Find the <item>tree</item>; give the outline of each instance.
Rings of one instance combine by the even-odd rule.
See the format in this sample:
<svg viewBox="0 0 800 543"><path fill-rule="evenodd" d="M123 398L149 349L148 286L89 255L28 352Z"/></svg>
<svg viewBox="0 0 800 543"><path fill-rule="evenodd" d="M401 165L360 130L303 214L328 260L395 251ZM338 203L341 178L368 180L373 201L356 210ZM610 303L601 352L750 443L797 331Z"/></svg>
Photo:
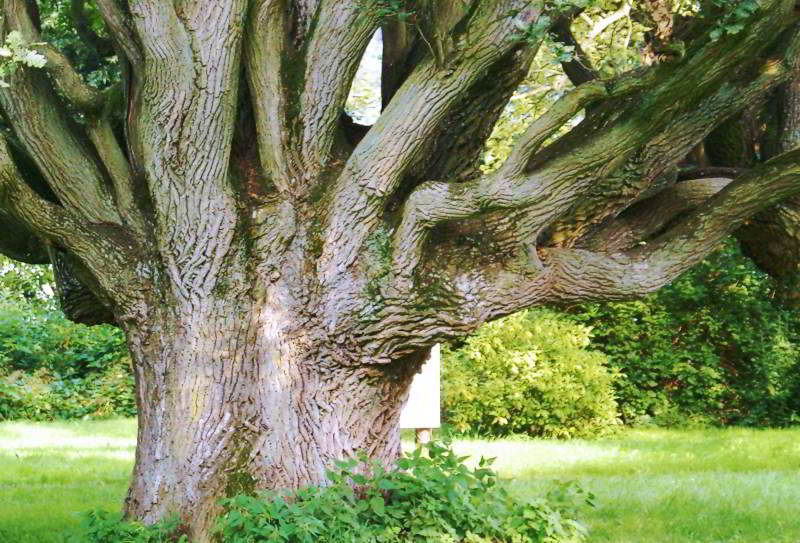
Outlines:
<svg viewBox="0 0 800 543"><path fill-rule="evenodd" d="M197 541L205 540L221 494L260 488L291 488L323 482L331 461L360 449L389 464L400 449L397 421L411 380L433 343L468 334L484 322L536 305L634 297L659 288L698 261L743 224L759 246L766 230L793 238L789 219L778 225L774 208L799 192L800 152L776 145L773 159L711 173L685 168L687 156L734 119L751 118L793 79L800 43L794 0L704 2L699 13L661 0L641 0L630 13L651 28L637 55L643 66L614 77L600 77L579 45L563 66L575 86L529 126L500 167L486 174L478 168L484 143L548 33L575 42L570 22L592 6L524 0L229 0L101 0L74 3L75 33L89 48L114 48L122 82L103 88L88 84L60 49L44 43L36 0L2 0L5 75L0 100L6 125L0 145L0 251L27 262L53 261L66 313L83 322L114 321L124 330L135 366L139 423L136 464L125 508L128 515L150 523L177 511ZM362 52L379 27L384 34L383 112L373 127L358 126L342 112ZM795 133L795 117L778 115L776 143ZM562 126L585 110L585 117L565 135L550 141ZM768 157L765 132L749 142Z"/></svg>

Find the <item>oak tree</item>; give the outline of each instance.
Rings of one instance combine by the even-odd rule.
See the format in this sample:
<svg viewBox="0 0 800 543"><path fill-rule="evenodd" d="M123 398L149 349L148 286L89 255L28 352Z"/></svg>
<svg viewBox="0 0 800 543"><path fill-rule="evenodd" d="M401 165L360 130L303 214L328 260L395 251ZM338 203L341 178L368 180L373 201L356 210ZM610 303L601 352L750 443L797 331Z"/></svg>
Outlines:
<svg viewBox="0 0 800 543"><path fill-rule="evenodd" d="M53 262L64 310L77 322L115 322L127 335L136 378L139 425L135 467L125 506L127 515L150 523L177 511L197 541L206 541L220 495L233 492L321 484L332 461L362 450L389 464L399 451L398 419L411 380L433 343L469 334L482 323L531 306L635 297L664 286L735 232L761 265L786 278L797 272L800 177L799 21L795 0L609 1L592 38L619 21L635 20L649 29L629 70L608 76L574 33L575 24L595 2L523 0L72 0L70 21L76 37L99 58L114 58L122 78L114 85L87 80L74 55L47 41L39 8L56 0L2 0L0 111L0 251L23 262ZM546 38L563 45L563 69L575 86L526 127L501 165L489 171L479 168L484 144ZM372 126L360 126L344 113L349 89L367 44L378 29L383 34L382 113Z"/></svg>

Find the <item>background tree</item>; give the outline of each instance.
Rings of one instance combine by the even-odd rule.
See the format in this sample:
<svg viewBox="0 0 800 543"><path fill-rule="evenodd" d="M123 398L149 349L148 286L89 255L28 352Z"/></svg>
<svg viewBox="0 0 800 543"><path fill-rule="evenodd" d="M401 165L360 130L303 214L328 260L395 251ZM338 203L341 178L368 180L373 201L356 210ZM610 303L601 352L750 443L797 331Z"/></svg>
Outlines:
<svg viewBox="0 0 800 543"><path fill-rule="evenodd" d="M85 80L66 54L46 41L46 21L35 0L3 0L4 79L0 102L6 125L0 145L0 249L17 259L54 262L66 313L85 322L115 321L125 332L135 368L139 424L136 464L126 507L128 515L150 522L176 510L198 542L205 540L221 494L256 488L291 488L323 482L331 460L360 450L389 463L400 449L397 421L412 377L433 343L468 334L486 321L535 305L638 296L657 289L697 262L747 220L799 193L800 152L785 143L794 126L788 107L775 117L774 158L737 169L735 179L679 166L731 118L751 119L796 72L800 39L794 0L703 1L699 10L660 0L633 3L628 14L647 28L632 70L610 75L594 66L591 52L567 43L581 11L618 5L511 0L420 1L382 0L194 0L100 0L70 4L71 29L101 60L112 47L121 76L120 85ZM485 172L479 168L484 142L551 31L575 50L563 68L576 86L527 127L498 168ZM363 51L377 29L384 29L382 114L372 127L357 126L342 111ZM778 230L792 244L788 218L772 211L767 226L750 223L752 240ZM566 135L551 141L562 126L585 110L587 115ZM52 2L56 14L67 4Z"/></svg>

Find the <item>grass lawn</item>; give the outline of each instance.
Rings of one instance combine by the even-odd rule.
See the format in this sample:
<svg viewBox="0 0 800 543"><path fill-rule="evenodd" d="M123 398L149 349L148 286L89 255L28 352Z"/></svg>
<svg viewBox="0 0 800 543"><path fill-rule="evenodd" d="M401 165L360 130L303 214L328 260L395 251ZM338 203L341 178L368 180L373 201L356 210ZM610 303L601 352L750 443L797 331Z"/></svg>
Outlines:
<svg viewBox="0 0 800 543"><path fill-rule="evenodd" d="M465 454L498 457L495 466L515 493L531 497L543 494L557 480L575 480L597 495L596 508L586 511L585 518L592 532L591 541L621 543L709 543L713 542L800 543L800 430L732 430L637 430L604 440L559 442L536 440L461 440L455 447ZM124 495L134 454L135 424L132 420L44 424L32 423L0 423L0 543L57 542L76 529L82 511L94 508L118 509Z"/></svg>

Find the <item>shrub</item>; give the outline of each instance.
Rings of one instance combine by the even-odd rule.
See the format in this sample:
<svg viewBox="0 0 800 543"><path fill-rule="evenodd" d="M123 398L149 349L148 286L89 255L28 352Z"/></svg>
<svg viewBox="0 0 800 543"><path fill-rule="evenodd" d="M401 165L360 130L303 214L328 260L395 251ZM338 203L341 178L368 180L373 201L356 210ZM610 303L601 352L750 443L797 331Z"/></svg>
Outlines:
<svg viewBox="0 0 800 543"><path fill-rule="evenodd" d="M219 541L226 543L278 542L291 543L405 543L422 541L434 543L577 543L585 540L586 530L575 518L583 502L591 503L592 497L573 485L565 485L547 498L528 502L519 501L507 493L490 467L491 461L481 459L477 468L470 470L450 448L437 444L426 445L427 457L421 448L399 459L394 469L386 470L362 457L339 463L335 469L328 472L329 484L324 487L312 487L292 492L267 492L257 496L239 495L223 500L225 512L216 523L215 534ZM95 514L87 519L85 541L97 543L115 542L146 543L174 540L177 524L173 519L169 525L146 528L134 523L122 523L116 517Z"/></svg>
<svg viewBox="0 0 800 543"><path fill-rule="evenodd" d="M31 374L19 371L0 378L0 420L24 419L41 421L59 419L92 418L105 418L119 416L134 416L136 412L133 378L130 371L128 358L118 360L100 372L96 372L83 377L64 378L45 369L40 369Z"/></svg>
<svg viewBox="0 0 800 543"><path fill-rule="evenodd" d="M523 311L483 326L460 347L443 349L442 392L442 408L444 420L461 432L497 436L518 433L534 436L563 438L596 436L614 428L618 423L613 387L617 373L608 369L606 355L589 349L590 328L572 322L566 317L549 310Z"/></svg>
<svg viewBox="0 0 800 543"><path fill-rule="evenodd" d="M86 514L81 526L81 535L70 539L68 543L185 543L189 541L187 536L181 533L180 521L174 517L152 526L146 526L140 523L123 521L120 514L114 514L103 511L93 511Z"/></svg>
<svg viewBox="0 0 800 543"><path fill-rule="evenodd" d="M133 387L124 337L120 331L110 326L89 327L69 322L57 308L53 293L51 267L14 264L0 256L0 420L17 419L47 420L90 417L131 416L135 414Z"/></svg>
<svg viewBox="0 0 800 543"><path fill-rule="evenodd" d="M82 377L94 372L101 371L127 354L124 337L120 331L110 326L88 327L70 322L59 312L52 309L6 303L0 303L0 371L22 370L31 373L41 368L72 377Z"/></svg>
<svg viewBox="0 0 800 543"><path fill-rule="evenodd" d="M723 424L784 425L800 421L800 315L776 302L773 282L743 256L735 243L729 242L724 249L712 255L669 286L643 300L621 303L601 303L581 305L573 311L575 320L593 328L593 343L607 354L612 364L623 376L614 384L623 419L629 423L649 421L665 425L693 422Z"/></svg>

